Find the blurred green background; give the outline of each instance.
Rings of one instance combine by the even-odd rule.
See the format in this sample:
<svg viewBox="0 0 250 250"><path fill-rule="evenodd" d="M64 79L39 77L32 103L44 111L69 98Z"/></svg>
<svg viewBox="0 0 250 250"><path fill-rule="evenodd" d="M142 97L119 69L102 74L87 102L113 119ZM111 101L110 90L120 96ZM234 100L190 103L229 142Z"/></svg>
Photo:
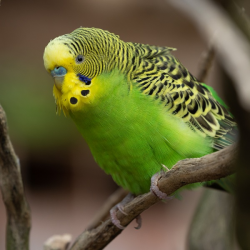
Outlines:
<svg viewBox="0 0 250 250"><path fill-rule="evenodd" d="M74 0L70 1L48 0L27 1L3 0L0 7L0 103L4 108L7 115L10 135L17 154L20 158L25 189L32 213L31 249L41 249L44 241L53 234L70 233L75 237L85 229L93 216L105 200L117 187L109 176L105 175L95 163L86 144L82 138L71 120L55 114L55 106L52 93L53 81L44 69L43 62L43 51L49 40L63 34L68 33L81 26L102 28L117 34L126 41L179 48L174 54L193 74L197 75L202 52L206 50L208 41L204 42L192 22L163 0ZM149 249L184 249L188 226L201 192L200 190L184 192L182 201L174 200L164 204L158 204L143 214L143 228L136 232L131 225L125 230L123 234L113 241L106 249L134 249L138 248ZM4 236L6 216L2 200L0 200L0 249L4 248ZM207 83L213 86L220 94L219 83L219 76L214 66Z"/></svg>

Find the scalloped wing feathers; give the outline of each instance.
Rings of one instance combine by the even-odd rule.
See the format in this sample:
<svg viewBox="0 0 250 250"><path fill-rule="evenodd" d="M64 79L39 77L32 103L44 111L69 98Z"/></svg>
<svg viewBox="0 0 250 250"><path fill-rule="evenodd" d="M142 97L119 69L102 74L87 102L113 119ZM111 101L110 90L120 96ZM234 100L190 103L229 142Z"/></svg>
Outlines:
<svg viewBox="0 0 250 250"><path fill-rule="evenodd" d="M143 51L139 65L135 71L132 78L136 83L142 93L153 96L160 99L164 104L167 111L181 118L190 125L190 129L194 130L204 136L208 136L214 138L213 143L213 147L218 150L223 148L233 143L237 132L236 123L233 117L227 110L225 105L212 88L200 82L169 52L175 49L164 47L160 47L138 44L133 44L138 50Z"/></svg>

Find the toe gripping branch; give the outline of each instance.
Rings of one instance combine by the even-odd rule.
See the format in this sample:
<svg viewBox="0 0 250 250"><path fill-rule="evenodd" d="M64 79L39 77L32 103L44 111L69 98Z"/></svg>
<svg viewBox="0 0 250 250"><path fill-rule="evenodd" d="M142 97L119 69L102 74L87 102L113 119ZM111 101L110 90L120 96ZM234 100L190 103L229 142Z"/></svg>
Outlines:
<svg viewBox="0 0 250 250"><path fill-rule="evenodd" d="M110 210L110 215L112 223L118 228L122 230L126 228L125 227L121 225L120 221L117 217L116 212L117 214L117 209L123 214L127 216L128 215L124 210L124 205L128 203L132 200L134 199L134 195L130 193L119 203ZM160 199L163 200L167 200L172 199L172 197L167 195L167 194L159 190L158 183L158 182L161 177L161 172L159 172L152 176L151 180L151 184L150 191ZM134 228L136 229L140 229L142 224L142 220L140 215L139 215L136 217L137 227Z"/></svg>
<svg viewBox="0 0 250 250"><path fill-rule="evenodd" d="M110 215L112 223L117 227L122 230L126 228L120 224L120 220L116 217L117 209L123 214L127 216L128 215L124 210L124 205L128 203L132 200L134 199L134 195L130 193L119 203L113 207L110 211ZM140 229L142 224L142 220L140 215L139 215L136 217L137 227L134 228L136 229Z"/></svg>
<svg viewBox="0 0 250 250"><path fill-rule="evenodd" d="M154 194L160 199L163 200L167 200L172 199L172 197L167 195L167 194L159 190L158 183L158 182L161 177L161 172L159 172L152 176L151 180L151 184L150 191Z"/></svg>

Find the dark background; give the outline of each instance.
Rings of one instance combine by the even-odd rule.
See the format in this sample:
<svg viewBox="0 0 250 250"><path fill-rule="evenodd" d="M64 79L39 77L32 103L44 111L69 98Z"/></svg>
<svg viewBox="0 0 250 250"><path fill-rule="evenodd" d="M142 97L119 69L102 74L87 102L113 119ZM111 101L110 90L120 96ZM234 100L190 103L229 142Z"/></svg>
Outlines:
<svg viewBox="0 0 250 250"><path fill-rule="evenodd" d="M120 35L121 39L127 41L179 48L174 54L193 74L197 75L202 52L206 50L209 41L203 41L192 22L181 13L171 7L166 1L160 0L76 0L68 1L44 0L31 1L3 0L0 9L0 103L4 108L7 114L10 135L17 154L20 158L25 189L32 213L31 249L42 249L42 244L46 239L54 234L70 233L76 238L87 226L91 219L107 198L117 187L110 176L106 175L95 163L86 144L82 138L71 120L55 114L55 106L52 94L53 79L46 73L43 64L43 52L45 47L50 40L62 34L69 33L80 26L101 28ZM169 201L167 204L159 203L142 214L143 220L143 227L138 231L133 228L134 222L116 239L106 249L110 250L117 249L162 249L181 250L185 248L185 239L194 210L202 191L202 188L196 190L183 192L182 199ZM4 249L6 214L1 198L0 201L0 249ZM214 65L207 83L213 86L220 94L218 74Z"/></svg>

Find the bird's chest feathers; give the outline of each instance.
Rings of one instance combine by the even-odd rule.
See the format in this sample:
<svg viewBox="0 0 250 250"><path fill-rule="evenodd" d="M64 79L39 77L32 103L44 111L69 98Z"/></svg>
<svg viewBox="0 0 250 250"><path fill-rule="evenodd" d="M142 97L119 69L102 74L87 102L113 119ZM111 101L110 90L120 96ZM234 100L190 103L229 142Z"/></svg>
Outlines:
<svg viewBox="0 0 250 250"><path fill-rule="evenodd" d="M132 124L137 112L134 103L128 83L122 74L114 73L112 74L104 74L93 80L87 89L89 90L89 94L85 97L81 97L82 87L80 86L75 87L75 89L80 89L74 92L77 99L79 99L79 104L72 107L70 107L70 115L80 130L85 139L90 145L97 144L114 144L126 136L122 133L128 133L129 129L129 124Z"/></svg>
<svg viewBox="0 0 250 250"><path fill-rule="evenodd" d="M107 144L115 144L125 136L123 133L129 132L129 124L132 124L135 114L135 107L133 103L135 101L131 97L131 93L128 82L123 74L112 73L110 74L104 74L92 80L90 85L86 88L88 91L88 95L83 97L81 94L84 88L83 86L75 86L74 91L71 91L79 103L70 106L69 113L72 118L81 132L83 136L91 147L97 144L107 147Z"/></svg>
<svg viewBox="0 0 250 250"><path fill-rule="evenodd" d="M147 114L151 110L144 105L147 103L151 107L150 100L145 101L143 95L138 91L131 89L130 85L123 75L112 74L100 77L91 83L90 87L90 94L97 93L98 97L93 97L93 102L88 103L81 109L71 110L70 114L75 123L88 144L95 158L101 167L110 172L116 167L129 165L130 164L144 160L144 155L150 154L150 147L145 139L149 137L145 134L149 133L150 129L148 128L152 122L147 122ZM91 90L96 84L96 92Z"/></svg>
<svg viewBox="0 0 250 250"><path fill-rule="evenodd" d="M97 96L93 98L94 102L86 104L83 108L70 111L70 115L88 144L96 161L107 173L111 174L116 182L120 185L136 193L145 192L148 190L150 183L150 177L155 173L160 170L163 164L169 167L173 166L178 160L188 157L200 157L208 147L207 142L191 131L187 124L183 123L179 118L168 113L164 109L164 105L151 96L144 95L137 87L132 88L124 76L120 75L102 75L92 83L97 85L96 90ZM136 181L137 186L133 186ZM100 86L101 92L97 87ZM192 150L190 145L193 145Z"/></svg>

